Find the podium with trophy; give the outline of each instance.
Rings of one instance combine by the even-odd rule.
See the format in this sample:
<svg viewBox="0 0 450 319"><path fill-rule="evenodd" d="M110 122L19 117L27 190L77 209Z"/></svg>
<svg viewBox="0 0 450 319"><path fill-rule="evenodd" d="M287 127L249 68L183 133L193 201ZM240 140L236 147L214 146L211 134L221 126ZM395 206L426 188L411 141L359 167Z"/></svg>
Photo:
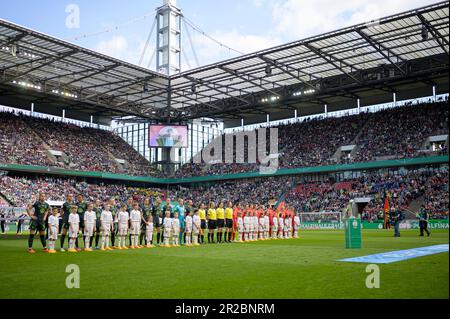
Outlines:
<svg viewBox="0 0 450 319"><path fill-rule="evenodd" d="M352 200L351 199L345 212L344 219L345 243L345 248L350 249L358 249L362 247L362 233L361 214L366 205L370 202L371 198L356 198Z"/></svg>

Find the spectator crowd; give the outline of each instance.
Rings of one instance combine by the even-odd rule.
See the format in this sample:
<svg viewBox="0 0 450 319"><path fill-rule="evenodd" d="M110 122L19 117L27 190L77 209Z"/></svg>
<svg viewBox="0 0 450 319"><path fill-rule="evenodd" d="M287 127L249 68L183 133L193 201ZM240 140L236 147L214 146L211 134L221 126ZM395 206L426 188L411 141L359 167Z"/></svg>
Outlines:
<svg viewBox="0 0 450 319"><path fill-rule="evenodd" d="M431 136L448 134L448 100L433 103L408 105L381 111L337 118L322 118L278 126L278 168L292 168L328 165L343 162L361 162L389 158L409 158L423 155L426 139ZM0 163L13 163L29 165L51 166L84 171L95 171L136 175L164 177L163 173L159 170L120 137L111 132L98 129L80 127L72 124L8 113L0 113ZM206 175L217 175L258 171L260 164L256 155L256 161L252 163L248 160L254 150L258 155L258 133L254 144L244 137L244 144L236 143L232 149L223 148L221 159L217 162L208 163L195 161L185 164L174 173L176 178ZM355 151L338 155L338 148L348 145L355 145ZM233 155L234 163L225 163L225 152ZM447 141L435 152L448 153ZM245 163L236 163L236 159L243 154ZM228 145L224 142L229 136L221 135L223 145ZM269 141L270 131L267 129L265 138ZM266 142L266 152L268 153L270 143ZM59 151L62 155L56 155L52 151ZM197 154L194 158L198 159L201 154Z"/></svg>
<svg viewBox="0 0 450 319"><path fill-rule="evenodd" d="M64 178L0 176L0 196L3 196L16 206L24 206L32 202L41 190L45 192L49 200L63 201L68 193L84 195L87 201L98 199L104 201L109 198L114 197L118 203L124 203L129 197L141 202L144 197L154 199L160 196L163 200L168 197L174 199L181 198L192 199L195 204L221 201L237 203L269 206L281 202L293 207L295 212L310 212L343 211L351 199L358 197L368 197L372 199L363 212L362 219L376 221L383 218L385 196L388 196L390 204L406 211L413 201L419 201L419 207L424 204L432 219L448 218L448 166L440 168L423 168L418 170L381 172L377 171L362 173L359 177L335 181L324 175L320 181L306 181L300 176L266 177L227 181L221 181L189 187L175 186L165 189L154 187L134 187L116 183L97 183Z"/></svg>
<svg viewBox="0 0 450 319"><path fill-rule="evenodd" d="M448 135L448 100L433 103L415 104L408 104L403 106L371 113L367 112L355 115L338 118L330 118L308 119L302 122L276 126L278 130L278 142L279 168L291 168L319 166L341 163L363 162L384 159L394 159L418 157L428 154L448 154L447 142L443 142L438 150L432 151L424 145L428 137L436 135ZM238 145L231 149L223 149L222 159L219 164L215 161L210 163L200 162L201 154L197 154L193 161L182 166L174 175L179 178L184 177L206 175L218 175L258 171L260 164L258 160L252 164L248 159L248 154L254 151L258 154L258 137L255 143L248 143L248 138L243 145ZM238 153L244 154L245 162L229 164L225 162L225 151L232 152L234 160ZM350 154L337 152L341 146L356 145L355 150ZM223 146L228 136L222 135ZM270 133L267 129L267 141ZM268 142L265 149L268 154Z"/></svg>

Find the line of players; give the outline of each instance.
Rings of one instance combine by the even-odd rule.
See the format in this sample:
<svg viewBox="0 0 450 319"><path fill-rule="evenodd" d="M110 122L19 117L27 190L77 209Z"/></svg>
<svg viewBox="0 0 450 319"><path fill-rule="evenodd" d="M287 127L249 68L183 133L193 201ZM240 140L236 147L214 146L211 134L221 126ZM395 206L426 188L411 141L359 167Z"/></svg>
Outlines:
<svg viewBox="0 0 450 319"><path fill-rule="evenodd" d="M280 208L274 211L270 205L267 209L262 205L247 204L242 208L240 204L234 205L229 201L224 209L224 203L220 202L216 208L215 203L211 202L206 211L205 204L201 203L198 208L194 208L191 199L185 205L183 199L179 199L177 205L173 206L169 197L163 204L158 197L152 206L149 199L145 199L141 205L130 197L124 205L117 206L114 197L102 204L99 199L91 203L86 203L81 195L77 195L77 203L73 202L73 195L69 194L62 208L62 216L58 208L51 209L45 201L45 194L40 193L38 201L28 207L27 212L31 219L30 224L29 253L35 253L32 248L35 232L39 231L41 242L45 252L56 253L55 247L59 232L61 228L60 251L65 251L64 247L65 239L68 235L69 252L75 252L80 251L78 240L80 232L83 238L85 251L92 251L94 247L101 250L148 248L154 247L153 242L155 233L158 246L165 247L178 246L182 243L187 246L196 246L205 243L204 233L208 235L208 243L242 242L260 240L298 238L300 223L299 215L294 213L292 207ZM48 238L48 250L45 238ZM99 246L100 234L102 244ZM125 244L128 238L129 245Z"/></svg>

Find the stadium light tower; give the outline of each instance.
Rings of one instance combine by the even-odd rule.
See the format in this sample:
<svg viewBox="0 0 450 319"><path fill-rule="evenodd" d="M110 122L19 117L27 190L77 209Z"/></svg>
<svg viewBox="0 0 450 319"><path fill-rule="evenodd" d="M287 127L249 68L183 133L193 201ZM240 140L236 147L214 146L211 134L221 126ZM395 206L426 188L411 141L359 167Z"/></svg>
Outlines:
<svg viewBox="0 0 450 319"><path fill-rule="evenodd" d="M157 43L156 46L157 50L156 65L156 69L157 71L168 75L180 72L181 66L181 25L182 11L176 5L176 0L164 0L163 6L157 8L157 35L156 39Z"/></svg>

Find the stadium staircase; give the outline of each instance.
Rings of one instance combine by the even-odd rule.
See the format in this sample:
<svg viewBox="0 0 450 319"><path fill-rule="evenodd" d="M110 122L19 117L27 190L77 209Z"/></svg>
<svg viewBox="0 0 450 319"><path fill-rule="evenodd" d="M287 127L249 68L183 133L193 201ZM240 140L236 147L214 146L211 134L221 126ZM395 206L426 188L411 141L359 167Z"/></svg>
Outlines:
<svg viewBox="0 0 450 319"><path fill-rule="evenodd" d="M348 145L356 145L356 146L350 153L351 158L353 158L356 153L358 152L359 148L359 143L358 145L359 139L363 133L367 125L369 125L369 121L366 121L362 127L360 129L358 133L355 137ZM333 158L337 161L336 162L340 164L341 162L341 155L342 153L341 148L338 148L332 158Z"/></svg>
<svg viewBox="0 0 450 319"><path fill-rule="evenodd" d="M14 206L14 203L10 200L1 192L0 193L0 205L3 202L5 202L9 204L10 206Z"/></svg>
<svg viewBox="0 0 450 319"><path fill-rule="evenodd" d="M35 139L39 141L44 148L45 148L47 157L54 163L58 163L58 159L50 152L51 148L50 147L35 130L29 125L28 121L25 121L21 119L21 120L28 129L28 130Z"/></svg>

